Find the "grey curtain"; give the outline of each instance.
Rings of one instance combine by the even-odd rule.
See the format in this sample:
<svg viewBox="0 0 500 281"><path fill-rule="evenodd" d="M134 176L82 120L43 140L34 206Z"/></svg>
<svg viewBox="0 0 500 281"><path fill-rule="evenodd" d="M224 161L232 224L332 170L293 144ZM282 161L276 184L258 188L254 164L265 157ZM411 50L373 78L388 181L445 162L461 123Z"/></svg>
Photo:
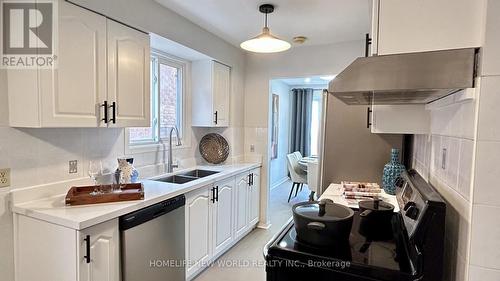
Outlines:
<svg viewBox="0 0 500 281"><path fill-rule="evenodd" d="M310 156L311 132L311 124L313 93L313 89L309 88L304 88L302 89L292 89L291 133L290 152L300 151L303 156Z"/></svg>

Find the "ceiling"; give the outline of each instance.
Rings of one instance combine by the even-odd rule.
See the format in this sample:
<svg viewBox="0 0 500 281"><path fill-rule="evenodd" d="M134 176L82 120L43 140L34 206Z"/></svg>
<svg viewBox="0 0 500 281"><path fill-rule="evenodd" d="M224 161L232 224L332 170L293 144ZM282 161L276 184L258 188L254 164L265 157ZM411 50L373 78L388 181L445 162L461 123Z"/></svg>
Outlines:
<svg viewBox="0 0 500 281"><path fill-rule="evenodd" d="M275 5L275 12L269 15L269 26L272 33L290 42L294 36L305 36L309 38L304 45L312 45L329 44L339 42L364 39L364 34L370 31L370 0L273 0L268 2L256 0L154 0L230 43L237 46L244 41L259 34L264 24L264 15L257 10L260 4L269 3Z"/></svg>

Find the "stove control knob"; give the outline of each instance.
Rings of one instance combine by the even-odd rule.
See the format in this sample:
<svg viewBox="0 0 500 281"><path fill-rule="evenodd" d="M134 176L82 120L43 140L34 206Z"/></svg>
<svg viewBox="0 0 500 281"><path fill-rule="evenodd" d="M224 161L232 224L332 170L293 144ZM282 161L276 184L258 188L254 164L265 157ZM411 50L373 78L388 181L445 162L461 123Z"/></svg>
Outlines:
<svg viewBox="0 0 500 281"><path fill-rule="evenodd" d="M410 218L414 220L416 220L418 217L419 213L419 209L414 204L410 206L409 206L407 210L406 211L405 215Z"/></svg>
<svg viewBox="0 0 500 281"><path fill-rule="evenodd" d="M405 211L406 211L412 206L416 206L415 202L410 201L406 203L403 209Z"/></svg>

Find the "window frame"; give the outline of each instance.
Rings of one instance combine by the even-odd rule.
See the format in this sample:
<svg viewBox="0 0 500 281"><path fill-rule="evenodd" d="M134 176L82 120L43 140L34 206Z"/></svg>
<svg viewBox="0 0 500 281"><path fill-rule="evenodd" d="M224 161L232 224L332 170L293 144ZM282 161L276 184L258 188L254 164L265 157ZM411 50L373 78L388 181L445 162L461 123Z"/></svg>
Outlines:
<svg viewBox="0 0 500 281"><path fill-rule="evenodd" d="M179 79L181 80L179 84L180 89L177 98L177 109L179 112L177 124L182 141L182 146L175 146L175 149L190 147L189 123L187 102L190 95L190 65L189 61L179 58L156 49L151 48L151 61L158 60L158 64L156 64L156 69L151 68L151 72L159 73L160 64L178 68L180 72ZM168 150L168 137L160 138L160 127L159 123L156 130L153 130L153 138L149 140L137 141L131 142L130 137L130 129L126 127L125 134L125 153L129 154ZM158 77L157 85L153 85L153 77L154 73L151 73L151 125L154 122L159 122L159 115L160 111L159 100L159 96L160 82ZM177 142L177 138L174 136L173 141Z"/></svg>

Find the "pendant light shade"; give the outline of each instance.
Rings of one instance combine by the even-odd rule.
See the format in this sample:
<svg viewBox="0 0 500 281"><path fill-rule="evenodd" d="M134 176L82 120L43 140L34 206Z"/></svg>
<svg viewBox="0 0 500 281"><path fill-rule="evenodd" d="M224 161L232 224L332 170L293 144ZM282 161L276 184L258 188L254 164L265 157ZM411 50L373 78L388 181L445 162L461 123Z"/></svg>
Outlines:
<svg viewBox="0 0 500 281"><path fill-rule="evenodd" d="M248 51L260 53L270 53L281 52L287 50L291 47L291 44L286 41L282 40L271 34L269 29L267 25L267 14L274 12L274 6L269 4L264 4L259 7L259 10L263 13L265 13L265 26L261 34L251 39L245 41L240 44L240 47Z"/></svg>

